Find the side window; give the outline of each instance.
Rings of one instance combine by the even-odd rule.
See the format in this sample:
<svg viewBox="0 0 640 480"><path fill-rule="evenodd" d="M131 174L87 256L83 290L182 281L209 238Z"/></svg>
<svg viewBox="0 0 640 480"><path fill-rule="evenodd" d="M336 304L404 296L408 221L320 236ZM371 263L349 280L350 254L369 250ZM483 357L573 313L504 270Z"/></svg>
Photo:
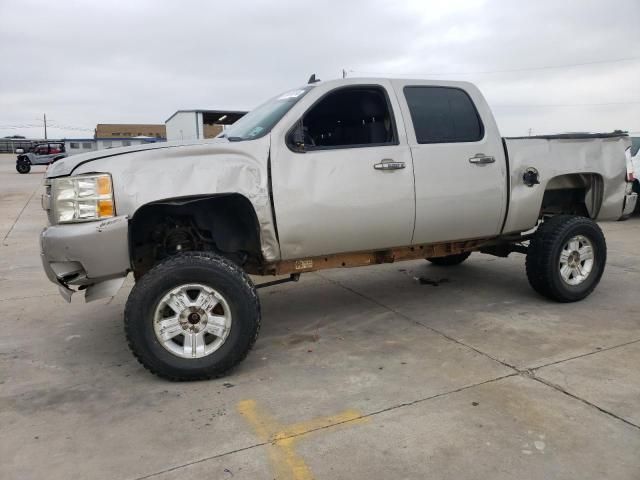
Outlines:
<svg viewBox="0 0 640 480"><path fill-rule="evenodd" d="M481 140L484 135L484 129L476 109L467 93L457 88L421 86L406 86L403 91L409 108L417 140L419 144L438 143L474 142Z"/></svg>
<svg viewBox="0 0 640 480"><path fill-rule="evenodd" d="M123 146L131 146L131 141L127 140L124 140L122 143Z"/></svg>
<svg viewBox="0 0 640 480"><path fill-rule="evenodd" d="M80 148L79 145L79 143L73 142L70 143L70 148L72 149L76 149Z"/></svg>
<svg viewBox="0 0 640 480"><path fill-rule="evenodd" d="M380 87L352 87L342 88L329 93L308 110L302 119L302 135L304 139L304 146L305 150L396 144L396 133L393 119L385 91Z"/></svg>

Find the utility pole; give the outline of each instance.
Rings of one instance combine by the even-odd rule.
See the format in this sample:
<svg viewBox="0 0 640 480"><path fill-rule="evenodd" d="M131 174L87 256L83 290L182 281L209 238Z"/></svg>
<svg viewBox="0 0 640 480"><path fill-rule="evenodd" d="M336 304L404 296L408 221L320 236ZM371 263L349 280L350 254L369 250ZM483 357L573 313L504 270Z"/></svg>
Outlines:
<svg viewBox="0 0 640 480"><path fill-rule="evenodd" d="M44 139L47 140L47 129L46 112L44 115Z"/></svg>
<svg viewBox="0 0 640 480"><path fill-rule="evenodd" d="M344 69L342 69L342 78L346 78L347 76L347 71Z"/></svg>
<svg viewBox="0 0 640 480"><path fill-rule="evenodd" d="M532 134L532 128L529 128L528 132L528 136L531 136Z"/></svg>

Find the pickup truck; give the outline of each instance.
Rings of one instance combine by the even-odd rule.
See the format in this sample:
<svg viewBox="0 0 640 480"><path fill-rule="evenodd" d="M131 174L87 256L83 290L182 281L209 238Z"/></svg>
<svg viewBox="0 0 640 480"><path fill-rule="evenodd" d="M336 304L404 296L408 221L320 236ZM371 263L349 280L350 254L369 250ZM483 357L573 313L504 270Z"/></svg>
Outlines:
<svg viewBox="0 0 640 480"><path fill-rule="evenodd" d="M26 174L30 172L32 165L48 165L63 158L67 157L64 143L43 143L37 145L29 152L18 154L16 162L16 171L21 174Z"/></svg>
<svg viewBox="0 0 640 480"><path fill-rule="evenodd" d="M40 234L43 269L69 302L74 290L85 290L85 301L115 295L130 271L136 280L125 306L125 333L134 355L149 371L173 381L219 377L245 358L256 340L262 317L256 288L280 282L276 280L255 285L249 275L298 278L300 274L323 269L366 266L396 261L424 259L441 266L458 266L474 251L504 257L513 252L526 254L526 270L531 286L543 296L558 302L575 302L592 293L603 273L607 256L605 239L595 220L617 219L633 210L637 197L626 178L625 151L631 143L624 133L502 138L490 110L480 91L471 83L370 78L314 82L276 96L243 117L215 139L148 145L79 154L57 162L48 169L42 201L51 224Z"/></svg>

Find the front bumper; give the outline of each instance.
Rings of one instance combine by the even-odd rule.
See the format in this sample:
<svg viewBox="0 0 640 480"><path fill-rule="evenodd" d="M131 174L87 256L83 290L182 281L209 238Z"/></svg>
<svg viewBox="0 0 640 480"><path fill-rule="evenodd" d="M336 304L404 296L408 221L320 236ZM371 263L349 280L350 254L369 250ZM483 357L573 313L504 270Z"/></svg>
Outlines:
<svg viewBox="0 0 640 480"><path fill-rule="evenodd" d="M51 281L59 286L62 295L68 302L74 290L70 287L75 286L87 290L85 300L89 301L115 294L123 282L130 268L128 249L128 218L123 216L93 222L56 225L45 228L40 235L41 259L46 275Z"/></svg>
<svg viewBox="0 0 640 480"><path fill-rule="evenodd" d="M626 195L625 198L622 216L624 217L628 216L632 214L635 208L636 204L638 200L638 194L634 192Z"/></svg>

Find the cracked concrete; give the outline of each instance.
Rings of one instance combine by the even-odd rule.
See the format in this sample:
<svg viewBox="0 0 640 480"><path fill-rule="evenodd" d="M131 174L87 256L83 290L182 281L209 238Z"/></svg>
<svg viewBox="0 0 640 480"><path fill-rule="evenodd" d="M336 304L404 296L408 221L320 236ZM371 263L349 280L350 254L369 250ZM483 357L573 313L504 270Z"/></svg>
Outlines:
<svg viewBox="0 0 640 480"><path fill-rule="evenodd" d="M528 287L521 255L504 259L475 255L458 268L445 269L421 261L304 275L300 282L262 290L263 330L252 354L230 376L212 382L169 383L149 375L128 352L122 330L122 313L131 279L113 300L85 304L78 297L68 306L41 272L37 235L45 220L39 201L42 167L27 175L16 174L11 156L0 156L0 305L2 309L0 347L0 478L184 479L341 478L496 478L637 479L640 475L640 374L636 368L640 357L640 218L603 225L609 246L609 262L601 284L593 295L581 303L563 305L547 302ZM264 418L248 421L238 408L248 402L270 415L273 425L292 426L282 434L256 432ZM414 277L449 280L436 286L419 284Z"/></svg>

